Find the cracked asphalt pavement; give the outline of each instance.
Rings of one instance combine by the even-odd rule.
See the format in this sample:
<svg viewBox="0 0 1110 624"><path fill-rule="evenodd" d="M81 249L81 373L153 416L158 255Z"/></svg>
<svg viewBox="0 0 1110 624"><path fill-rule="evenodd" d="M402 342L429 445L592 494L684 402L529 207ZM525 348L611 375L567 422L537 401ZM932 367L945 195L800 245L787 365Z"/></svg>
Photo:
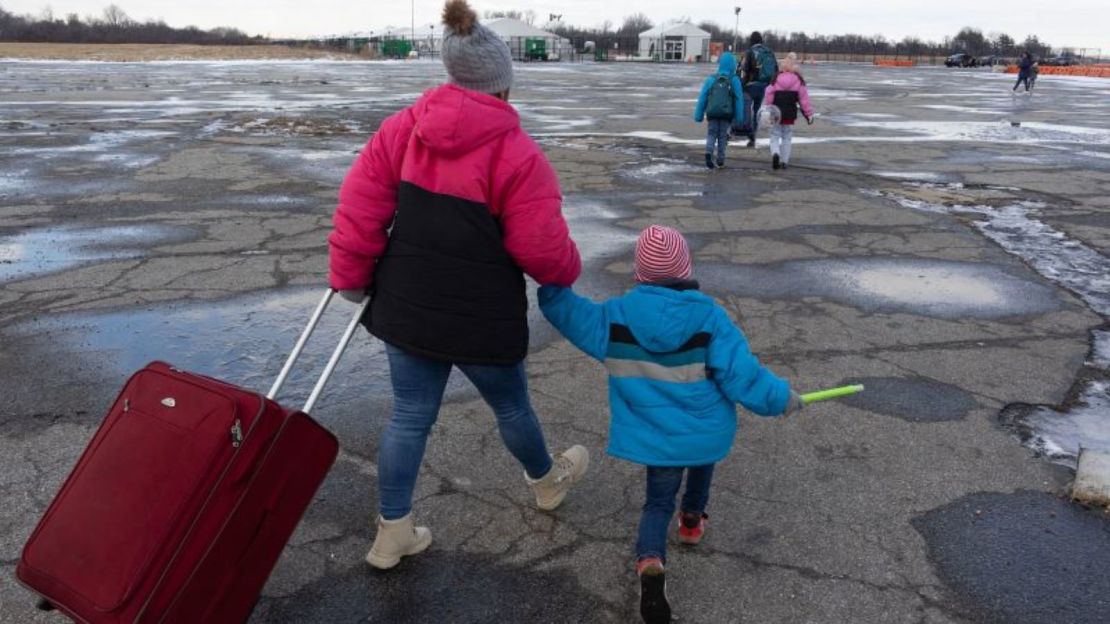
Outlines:
<svg viewBox="0 0 1110 624"><path fill-rule="evenodd" d="M1080 285L981 234L975 217L946 207L1027 205L1060 243L1110 254L1110 115L1105 84L1043 76L1032 98L1010 96L1010 78L979 71L823 65L803 67L819 115L817 125L799 127L791 169L773 173L766 148L731 146L724 171L699 169L704 129L689 119L704 67L585 63L518 66L513 101L561 175L568 219L586 264L579 290L600 299L629 286L633 237L647 223L674 224L690 237L697 277L743 327L761 360L805 390L862 380L869 390L848 400L818 404L781 421L743 414L733 454L716 469L707 539L695 549L672 545L667 591L682 623L1104 623L1110 604L1110 524L1105 513L1075 506L1061 498L1072 473L1031 453L998 415L1010 404L1073 406L1082 381L1109 377L1092 359L1092 334L1109 326ZM351 161L380 121L444 78L438 63L206 63L81 64L0 62L0 551L0 623L52 622L12 575L23 543L129 373L153 358L259 389L267 387L326 282L326 235L339 183ZM436 537L429 551L386 573L371 570L362 559L373 535L377 443L391 406L382 347L361 332L313 415L340 436L343 451L266 586L251 622L630 622L638 617L632 550L644 485L643 468L604 456L608 405L604 371L555 334L533 308L529 376L534 403L554 449L581 442L593 452L590 473L555 514L536 511L519 468L500 444L492 415L466 382L453 378L417 485L415 515ZM346 314L330 314L306 369L319 362ZM312 373L302 370L290 385L289 404L303 398ZM1066 96L1083 118L1051 105Z"/></svg>

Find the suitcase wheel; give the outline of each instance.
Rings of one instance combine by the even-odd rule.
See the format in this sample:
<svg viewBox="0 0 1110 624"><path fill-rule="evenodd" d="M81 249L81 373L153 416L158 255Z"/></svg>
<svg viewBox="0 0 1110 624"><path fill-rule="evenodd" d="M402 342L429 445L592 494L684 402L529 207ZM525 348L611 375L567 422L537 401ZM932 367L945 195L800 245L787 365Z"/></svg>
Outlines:
<svg viewBox="0 0 1110 624"><path fill-rule="evenodd" d="M40 598L36 605L36 608L42 611L49 612L55 610L55 606L48 600L44 598Z"/></svg>

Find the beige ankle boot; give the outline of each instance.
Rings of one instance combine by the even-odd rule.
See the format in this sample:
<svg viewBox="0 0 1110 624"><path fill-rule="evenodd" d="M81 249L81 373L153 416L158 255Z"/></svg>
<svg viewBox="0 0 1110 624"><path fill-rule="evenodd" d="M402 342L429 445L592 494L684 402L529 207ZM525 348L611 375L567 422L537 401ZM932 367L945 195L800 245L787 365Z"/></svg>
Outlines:
<svg viewBox="0 0 1110 624"><path fill-rule="evenodd" d="M573 484L578 481L586 471L589 463L589 454L586 448L580 445L574 445L565 451L553 456L553 465L550 471L544 476L537 480L527 479L535 493L537 506L542 510L549 511L556 509L562 502Z"/></svg>
<svg viewBox="0 0 1110 624"><path fill-rule="evenodd" d="M378 516L378 531L371 549L365 559L371 565L380 569L388 569L397 565L402 557L417 554L426 549L431 543L432 537L429 529L425 527L414 527L411 513L402 518L395 520L386 520Z"/></svg>

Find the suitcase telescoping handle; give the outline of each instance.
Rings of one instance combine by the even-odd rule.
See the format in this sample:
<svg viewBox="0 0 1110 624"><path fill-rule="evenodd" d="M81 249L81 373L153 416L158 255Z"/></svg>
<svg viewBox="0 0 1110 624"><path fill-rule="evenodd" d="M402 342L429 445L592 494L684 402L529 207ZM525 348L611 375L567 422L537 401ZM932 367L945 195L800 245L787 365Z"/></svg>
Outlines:
<svg viewBox="0 0 1110 624"><path fill-rule="evenodd" d="M341 338L315 385L302 410L306 413L310 413L349 343L370 301L370 297L366 296L358 305ZM266 396L271 400L275 398L288 377L296 361L336 292L329 287L316 307L273 385Z"/></svg>

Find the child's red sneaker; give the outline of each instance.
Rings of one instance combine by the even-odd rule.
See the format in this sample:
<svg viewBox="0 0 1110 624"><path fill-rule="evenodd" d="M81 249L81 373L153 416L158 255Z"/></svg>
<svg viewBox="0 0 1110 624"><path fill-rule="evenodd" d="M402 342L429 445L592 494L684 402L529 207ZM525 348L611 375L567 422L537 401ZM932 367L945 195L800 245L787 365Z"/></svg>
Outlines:
<svg viewBox="0 0 1110 624"><path fill-rule="evenodd" d="M680 517L678 536L681 543L689 545L695 545L700 543L706 528L708 515L704 513L699 514L695 513L683 512Z"/></svg>

